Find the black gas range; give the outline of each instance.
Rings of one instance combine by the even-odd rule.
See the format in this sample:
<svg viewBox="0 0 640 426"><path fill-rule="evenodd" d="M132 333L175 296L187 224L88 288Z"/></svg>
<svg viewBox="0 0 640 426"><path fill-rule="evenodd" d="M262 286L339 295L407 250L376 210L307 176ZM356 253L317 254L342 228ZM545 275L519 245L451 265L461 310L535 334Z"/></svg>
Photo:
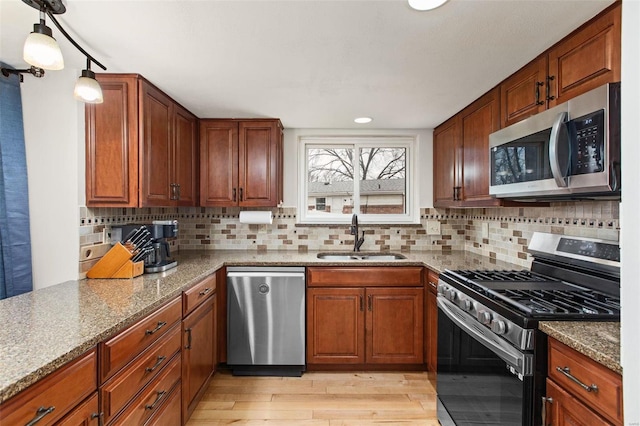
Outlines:
<svg viewBox="0 0 640 426"><path fill-rule="evenodd" d="M530 270L493 271L447 270L440 274L438 289L438 359L437 389L439 399L438 416L441 424L468 425L484 424L503 425L539 425L541 404L546 374L546 336L538 330L538 321L620 321L620 253L618 242L540 233L535 233L527 250L535 257Z"/></svg>

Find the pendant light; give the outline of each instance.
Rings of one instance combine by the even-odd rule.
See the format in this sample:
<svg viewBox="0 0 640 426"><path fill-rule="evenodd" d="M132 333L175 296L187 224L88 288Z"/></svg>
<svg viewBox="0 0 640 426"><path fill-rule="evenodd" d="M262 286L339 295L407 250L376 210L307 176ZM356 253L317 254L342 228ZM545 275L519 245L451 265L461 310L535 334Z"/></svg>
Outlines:
<svg viewBox="0 0 640 426"><path fill-rule="evenodd" d="M103 96L101 88L95 77L95 73L91 69L92 62L104 70L108 69L98 61L79 45L65 30L53 15L66 13L66 7L63 0L22 0L26 5L39 10L40 16L39 23L34 24L34 31L28 36L24 46L23 55L24 60L32 66L27 69L0 68L2 75L7 76L14 74L18 74L22 83L22 74L30 74L36 77L44 77L44 70L60 70L64 68L64 61L59 47L56 41L52 36L52 29L46 26L45 19L47 15L64 37L86 57L87 65L76 83L74 90L74 98L87 103L103 103Z"/></svg>
<svg viewBox="0 0 640 426"><path fill-rule="evenodd" d="M103 102L103 96L101 88L98 82L95 78L95 73L91 69L91 60L87 57L87 68L83 70L75 85L74 92L74 97L78 100L88 103L96 104Z"/></svg>
<svg viewBox="0 0 640 426"><path fill-rule="evenodd" d="M52 30L45 24L45 7L40 10L40 22L34 25L34 31L30 33L25 42L23 52L23 59L30 65L47 70L60 70L64 68L64 62L61 51L56 41L52 36Z"/></svg>
<svg viewBox="0 0 640 426"><path fill-rule="evenodd" d="M449 0L408 0L409 5L414 9L420 11L425 11L434 9L441 6Z"/></svg>

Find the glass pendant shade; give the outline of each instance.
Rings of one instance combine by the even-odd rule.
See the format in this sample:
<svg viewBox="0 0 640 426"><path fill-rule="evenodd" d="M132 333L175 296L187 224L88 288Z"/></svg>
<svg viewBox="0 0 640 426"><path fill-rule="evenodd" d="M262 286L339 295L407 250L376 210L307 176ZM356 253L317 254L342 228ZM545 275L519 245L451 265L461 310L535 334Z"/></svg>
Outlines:
<svg viewBox="0 0 640 426"><path fill-rule="evenodd" d="M23 57L26 62L33 66L47 70L60 70L64 68L64 60L60 49L55 39L46 33L45 31L41 32L38 28L42 24L34 24L34 32L30 33L25 42L23 53ZM52 32L48 27L44 26L50 34Z"/></svg>
<svg viewBox="0 0 640 426"><path fill-rule="evenodd" d="M431 10L436 8L444 4L447 0L408 0L409 6L416 10L422 11Z"/></svg>
<svg viewBox="0 0 640 426"><path fill-rule="evenodd" d="M83 70L81 75L77 81L74 90L74 96L76 99L86 103L103 103L103 96L101 88L99 84L95 78L95 74L89 70Z"/></svg>

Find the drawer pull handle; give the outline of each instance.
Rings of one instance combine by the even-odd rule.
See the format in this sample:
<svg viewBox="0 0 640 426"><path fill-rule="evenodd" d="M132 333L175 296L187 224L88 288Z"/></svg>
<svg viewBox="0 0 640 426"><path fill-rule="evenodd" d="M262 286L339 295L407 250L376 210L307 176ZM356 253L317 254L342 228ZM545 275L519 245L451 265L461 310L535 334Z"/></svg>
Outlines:
<svg viewBox="0 0 640 426"><path fill-rule="evenodd" d="M92 413L91 416L91 420L98 419L98 425L101 426L103 425L103 422L104 412L99 412L101 413Z"/></svg>
<svg viewBox="0 0 640 426"><path fill-rule="evenodd" d="M185 349L191 349L192 345L192 330L191 328L187 328L186 330L185 328L185 333L188 333L188 337L187 344L185 347Z"/></svg>
<svg viewBox="0 0 640 426"><path fill-rule="evenodd" d="M163 398L167 391L163 390L164 391L157 391L157 394L156 399L153 403L149 405L145 405L145 409L154 410L157 405Z"/></svg>
<svg viewBox="0 0 640 426"><path fill-rule="evenodd" d="M36 424L46 416L55 410L55 406L50 406L49 408L41 407L38 408L36 412L36 416L30 421L24 426L32 426Z"/></svg>
<svg viewBox="0 0 640 426"><path fill-rule="evenodd" d="M544 397L543 395L542 400L542 407L541 414L542 422L542 426L550 426L547 422L547 413L546 406L548 402L550 404L554 402L552 397ZM551 418L551 416L548 417Z"/></svg>
<svg viewBox="0 0 640 426"><path fill-rule="evenodd" d="M372 295L368 295L368 311L370 311L371 312L373 308L373 304Z"/></svg>
<svg viewBox="0 0 640 426"><path fill-rule="evenodd" d="M157 359L156 363L151 367L146 367L145 370L147 372L153 372L158 366L162 364L162 363L166 358L166 356L158 356Z"/></svg>
<svg viewBox="0 0 640 426"><path fill-rule="evenodd" d="M157 324L157 327L153 330L148 330L148 328L145 332L146 335L152 335L154 334L167 324L167 323L163 321L159 321Z"/></svg>
<svg viewBox="0 0 640 426"><path fill-rule="evenodd" d="M205 288L203 291L199 292L199 295L202 296L206 295L213 289L211 288Z"/></svg>
<svg viewBox="0 0 640 426"><path fill-rule="evenodd" d="M597 392L598 388L596 384L587 385L585 384L577 378L570 373L570 368L568 367L564 367L564 368L557 366L556 370L561 373L574 382L580 386L587 392Z"/></svg>

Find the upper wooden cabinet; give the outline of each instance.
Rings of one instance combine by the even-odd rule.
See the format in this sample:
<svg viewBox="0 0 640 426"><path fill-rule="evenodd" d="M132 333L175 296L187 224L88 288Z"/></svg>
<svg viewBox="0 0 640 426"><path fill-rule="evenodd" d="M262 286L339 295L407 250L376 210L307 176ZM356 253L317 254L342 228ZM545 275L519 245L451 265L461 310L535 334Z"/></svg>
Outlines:
<svg viewBox="0 0 640 426"><path fill-rule="evenodd" d="M621 2L617 2L596 17L582 26L504 81L500 84L501 108L501 127L505 127L546 109L557 105L597 87L607 83L620 81L621 73Z"/></svg>
<svg viewBox="0 0 640 426"><path fill-rule="evenodd" d="M489 192L489 134L499 129L499 105L498 90L495 88L434 130L434 207L460 207L482 205L499 205L501 201L490 197Z"/></svg>
<svg viewBox="0 0 640 426"><path fill-rule="evenodd" d="M200 121L200 206L251 206L276 207L282 198L282 158L283 130L279 119L237 120L206 119Z"/></svg>
<svg viewBox="0 0 640 426"><path fill-rule="evenodd" d="M197 199L197 118L138 74L99 74L95 76L103 88L104 104L87 104L85 109L86 119L86 204L93 207L196 206Z"/></svg>

